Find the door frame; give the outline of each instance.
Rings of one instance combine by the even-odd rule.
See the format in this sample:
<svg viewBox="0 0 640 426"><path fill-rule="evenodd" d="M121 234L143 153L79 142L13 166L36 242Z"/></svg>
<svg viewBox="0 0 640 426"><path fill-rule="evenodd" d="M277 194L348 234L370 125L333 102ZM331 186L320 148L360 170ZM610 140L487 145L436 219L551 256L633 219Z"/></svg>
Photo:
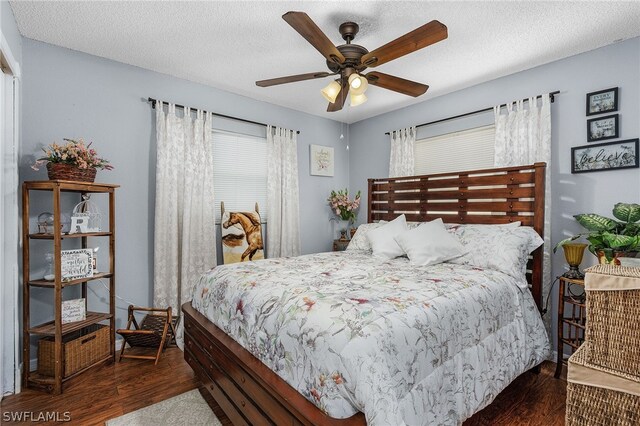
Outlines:
<svg viewBox="0 0 640 426"><path fill-rule="evenodd" d="M13 364L13 372L4 369L4 351L9 349L5 344L10 336L5 336L5 328L0 328L0 401L5 393L4 384L5 375L14 374L13 393L19 393L21 389L21 372L19 360L20 353L19 306L19 270L18 266L20 243L20 224L18 206L19 191L18 160L20 156L19 130L20 126L20 105L19 101L21 72L19 64L16 60L2 31L0 29L0 62L2 80L0 83L0 129L5 129L5 123L10 122L12 126L12 134L6 135L3 130L0 134L1 152L5 154L5 149L11 150L11 167L15 170L9 180L5 179L4 172L0 173L0 188L2 200L1 205L3 219L0 226L6 226L4 197L7 192L12 191L16 194L14 201L9 207L12 211L15 221L13 225L14 233L13 244L9 243L9 250L13 249L16 256L6 256L2 246L2 280L9 276L9 282L13 285L3 285L0 289L0 309L5 313L7 309L13 312ZM4 245L5 237L3 228L0 232L0 244ZM7 265L7 257L17 260L11 264ZM1 159L4 168L5 155ZM7 274L6 266L11 268Z"/></svg>

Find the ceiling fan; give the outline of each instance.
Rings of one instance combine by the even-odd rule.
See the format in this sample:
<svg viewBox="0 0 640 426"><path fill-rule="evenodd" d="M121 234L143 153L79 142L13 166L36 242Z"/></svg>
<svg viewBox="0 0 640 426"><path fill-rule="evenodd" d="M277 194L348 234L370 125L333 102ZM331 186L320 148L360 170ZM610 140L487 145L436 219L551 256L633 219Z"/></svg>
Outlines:
<svg viewBox="0 0 640 426"><path fill-rule="evenodd" d="M365 102L367 98L364 93L370 84L407 95L416 97L425 93L430 86L375 71L363 74L364 69L378 66L448 38L447 27L438 21L434 20L370 52L365 47L351 43L360 29L357 23L347 22L340 25L339 31L346 44L335 46L306 13L291 11L281 17L324 56L330 72L316 72L256 81L257 86L264 87L332 76L339 76L321 91L323 95L330 103L326 111L334 112L342 109L350 89L351 107Z"/></svg>

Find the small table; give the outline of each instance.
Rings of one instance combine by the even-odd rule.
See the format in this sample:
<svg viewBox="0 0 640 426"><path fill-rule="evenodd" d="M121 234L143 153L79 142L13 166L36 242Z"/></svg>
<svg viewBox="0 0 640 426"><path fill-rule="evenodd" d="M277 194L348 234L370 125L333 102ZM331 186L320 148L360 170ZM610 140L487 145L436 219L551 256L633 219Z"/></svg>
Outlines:
<svg viewBox="0 0 640 426"><path fill-rule="evenodd" d="M347 247L350 241L351 240L343 239L337 239L333 241L333 251L344 251Z"/></svg>
<svg viewBox="0 0 640 426"><path fill-rule="evenodd" d="M557 379L560 375L562 370L562 366L567 360L564 355L564 349L565 345L569 346L572 354L576 351L584 341L584 335L586 327L586 294L584 291L584 279L572 279L564 277L559 277L558 318L557 357L557 364L554 376ZM583 289L579 295L571 291L572 286L579 286ZM565 310L566 306L571 308L568 313Z"/></svg>

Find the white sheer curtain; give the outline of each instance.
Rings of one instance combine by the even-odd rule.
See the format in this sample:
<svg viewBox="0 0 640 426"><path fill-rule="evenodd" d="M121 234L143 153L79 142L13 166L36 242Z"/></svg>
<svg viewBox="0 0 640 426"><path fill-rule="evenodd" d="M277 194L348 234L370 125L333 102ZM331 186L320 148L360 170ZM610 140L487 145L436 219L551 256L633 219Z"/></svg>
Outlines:
<svg viewBox="0 0 640 426"><path fill-rule="evenodd" d="M501 111L501 106L494 106L495 122L495 167L502 167L532 164L536 162L546 162L545 213L545 219L544 238L545 244L543 274L543 295L547 295L551 276L551 265L550 261L551 245L550 237L551 231L550 213L551 209L550 178L551 143L551 103L549 93L541 96L540 106L535 96L527 100L527 108L522 100L507 105L505 115Z"/></svg>
<svg viewBox="0 0 640 426"><path fill-rule="evenodd" d="M391 147L389 169L389 177L394 177L411 176L415 174L415 152L416 126L394 131L390 135Z"/></svg>
<svg viewBox="0 0 640 426"><path fill-rule="evenodd" d="M180 315L181 304L191 300L192 290L198 277L216 264L213 175L213 149L211 115L198 109L194 120L190 109L185 109L183 117L176 116L175 105L169 104L165 115L162 102L158 101L156 105L156 126L157 146L154 251L154 306L163 308L171 305L174 316ZM182 348L182 320L178 332L178 343Z"/></svg>
<svg viewBox="0 0 640 426"><path fill-rule="evenodd" d="M267 215L268 219L267 232L267 253L269 258L295 256L300 255L299 208L299 195L297 149L296 132L283 128L267 126Z"/></svg>

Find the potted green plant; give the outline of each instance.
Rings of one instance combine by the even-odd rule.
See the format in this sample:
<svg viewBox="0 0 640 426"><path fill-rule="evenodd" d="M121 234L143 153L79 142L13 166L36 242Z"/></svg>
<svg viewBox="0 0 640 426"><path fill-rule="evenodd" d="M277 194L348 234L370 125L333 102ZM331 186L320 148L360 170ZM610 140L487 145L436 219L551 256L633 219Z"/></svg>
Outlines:
<svg viewBox="0 0 640 426"><path fill-rule="evenodd" d="M571 241L584 237L589 243L588 250L599 258L599 263L619 264L618 257L634 257L640 249L640 204L616 203L612 211L614 219L606 217L593 213L580 214L573 216L588 232L578 234L561 241L554 247L554 252L561 246Z"/></svg>

